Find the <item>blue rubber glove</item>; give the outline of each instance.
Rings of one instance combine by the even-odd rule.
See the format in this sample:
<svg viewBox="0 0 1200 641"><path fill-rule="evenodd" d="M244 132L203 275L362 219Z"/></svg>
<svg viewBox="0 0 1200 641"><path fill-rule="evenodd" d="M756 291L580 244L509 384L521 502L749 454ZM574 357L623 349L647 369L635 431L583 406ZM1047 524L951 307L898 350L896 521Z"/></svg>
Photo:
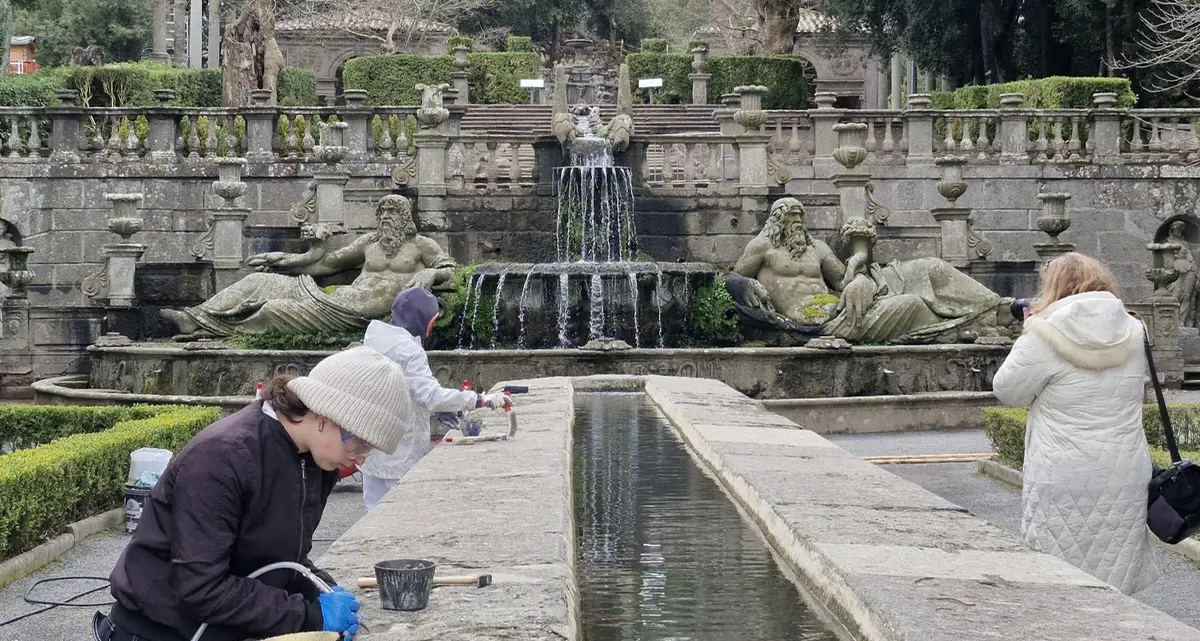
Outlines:
<svg viewBox="0 0 1200 641"><path fill-rule="evenodd" d="M361 607L356 597L340 586L333 587L333 592L321 594L318 598L323 620L323 631L341 633L346 641L351 641L358 630L358 620L357 613Z"/></svg>

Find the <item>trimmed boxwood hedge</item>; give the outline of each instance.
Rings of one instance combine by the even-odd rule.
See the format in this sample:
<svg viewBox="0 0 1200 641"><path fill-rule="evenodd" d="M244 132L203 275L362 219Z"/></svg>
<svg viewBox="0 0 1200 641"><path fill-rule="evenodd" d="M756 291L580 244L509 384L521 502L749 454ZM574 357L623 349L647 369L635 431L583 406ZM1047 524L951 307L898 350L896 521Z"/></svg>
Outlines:
<svg viewBox="0 0 1200 641"><path fill-rule="evenodd" d="M342 76L345 89L366 90L368 104L379 106L419 105L421 95L415 88L416 84L451 83L451 75L455 70L452 56L428 56L413 54L398 54L360 57L347 62ZM541 69L538 54L526 52L469 53L469 70L470 102L474 104L522 104L529 101L528 90L521 88L519 81L523 78L540 77Z"/></svg>
<svg viewBox="0 0 1200 641"><path fill-rule="evenodd" d="M161 412L159 408L148 406L125 407L121 406L48 406L0 405L0 450L7 451L32 448L73 434L92 433L109 429L121 421L137 418L145 418Z"/></svg>
<svg viewBox="0 0 1200 641"><path fill-rule="evenodd" d="M150 408L132 408L130 417L103 431L70 435L32 449L20 450L0 457L0 558L7 558L25 551L62 532L69 523L120 505L132 451L142 447L156 447L178 452L202 429L220 417L218 408L163 406ZM57 408L26 406L9 414L56 412ZM107 417L113 408L81 408ZM45 429L64 431L66 427Z"/></svg>
<svg viewBox="0 0 1200 641"><path fill-rule="evenodd" d="M532 38L528 36L507 36L505 50L511 53L531 53L535 51Z"/></svg>
<svg viewBox="0 0 1200 641"><path fill-rule="evenodd" d="M1093 107L1093 93L1111 92L1117 94L1118 108L1131 108L1138 102L1129 80L1124 78L1090 77L1048 77L1048 78L1025 80L991 85L962 87L952 92L932 92L931 97L931 107L935 109L996 109L1000 107L1000 96L1007 93L1020 93L1025 96L1024 109L1085 109Z"/></svg>
<svg viewBox="0 0 1200 641"><path fill-rule="evenodd" d="M0 106L43 106L57 103L54 92L74 88L91 107L130 106L153 106L157 103L152 92L161 89L171 89L177 91L178 97L172 104L176 106L204 108L221 106L222 92L222 72L216 69L189 69L144 62L118 63L96 67L77 66L43 69L34 74L0 76ZM278 103L285 106L311 106L317 103L315 72L308 69L286 68L281 71L278 86Z"/></svg>
<svg viewBox="0 0 1200 641"><path fill-rule="evenodd" d="M769 90L762 100L765 109L804 109L810 106L810 94L807 79L810 64L801 58L793 56L715 56L708 59L710 78L708 92L709 104L717 104L722 94L729 93L738 85L759 84L767 86ZM691 103L691 81L688 77L693 71L691 54L647 53L644 45L643 52L626 56L632 79L663 78L663 87L655 92L657 101ZM645 99L644 90L637 90Z"/></svg>
<svg viewBox="0 0 1200 641"><path fill-rule="evenodd" d="M1018 469L1022 468L1024 456L1025 430L1028 410L1023 408L1010 408L995 407L983 409L983 423L985 432L994 447L1001 462ZM1190 403L1168 404L1168 410L1180 450L1200 450L1200 404ZM1159 451L1167 446L1157 404L1148 403L1143 406L1143 425L1149 446Z"/></svg>

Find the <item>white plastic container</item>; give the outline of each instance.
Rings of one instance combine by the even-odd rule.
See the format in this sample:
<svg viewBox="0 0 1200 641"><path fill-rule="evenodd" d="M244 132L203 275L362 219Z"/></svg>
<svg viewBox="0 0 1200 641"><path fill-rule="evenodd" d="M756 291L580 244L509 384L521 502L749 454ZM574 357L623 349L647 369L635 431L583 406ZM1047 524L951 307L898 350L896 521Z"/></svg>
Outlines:
<svg viewBox="0 0 1200 641"><path fill-rule="evenodd" d="M165 470L174 454L169 450L153 448L141 448L130 453L131 462L127 481L127 485L138 485L146 487L151 487L156 483L158 478Z"/></svg>

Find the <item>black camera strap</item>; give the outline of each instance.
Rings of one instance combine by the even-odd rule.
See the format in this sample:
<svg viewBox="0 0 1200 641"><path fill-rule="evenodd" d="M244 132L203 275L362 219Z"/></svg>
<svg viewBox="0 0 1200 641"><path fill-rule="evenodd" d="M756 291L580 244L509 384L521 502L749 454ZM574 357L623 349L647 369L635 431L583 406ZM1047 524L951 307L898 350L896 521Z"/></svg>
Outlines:
<svg viewBox="0 0 1200 641"><path fill-rule="evenodd" d="M1160 381L1157 374L1152 353L1151 345L1149 339L1149 330L1142 320L1143 334L1143 343L1152 385L1155 393L1169 453L1173 462L1178 462L1182 460L1172 427Z"/></svg>

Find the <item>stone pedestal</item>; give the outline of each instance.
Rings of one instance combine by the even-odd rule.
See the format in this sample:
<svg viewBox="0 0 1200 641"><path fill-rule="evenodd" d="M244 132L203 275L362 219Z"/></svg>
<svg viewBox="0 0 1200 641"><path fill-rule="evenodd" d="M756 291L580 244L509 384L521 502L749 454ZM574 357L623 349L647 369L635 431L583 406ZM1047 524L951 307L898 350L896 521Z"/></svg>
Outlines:
<svg viewBox="0 0 1200 641"><path fill-rule="evenodd" d="M1092 126L1089 141L1092 146L1092 162L1098 164L1117 164L1120 159L1120 150L1122 138L1120 128L1120 118L1121 112L1117 110L1117 94L1105 92L1093 94Z"/></svg>
<svg viewBox="0 0 1200 641"><path fill-rule="evenodd" d="M57 105L46 107L45 112L52 122L52 130L50 142L51 160L67 163L74 163L80 160L80 145L83 132L83 110L75 104L78 98L78 92L72 90L58 91L56 95L61 104Z"/></svg>
<svg viewBox="0 0 1200 641"><path fill-rule="evenodd" d="M314 180L316 184L316 202L317 222L330 225L344 231L345 225L345 208L344 189L349 179L349 174L345 172L325 172L314 174Z"/></svg>
<svg viewBox="0 0 1200 641"><path fill-rule="evenodd" d="M446 155L450 137L439 133L423 133L415 135L415 142L417 153L417 188L422 220L434 226L444 226L446 208L445 199L447 188L445 177Z"/></svg>
<svg viewBox="0 0 1200 641"><path fill-rule="evenodd" d="M908 150L905 161L910 164L928 163L933 161L934 116L930 110L931 98L929 94L913 94L908 97L908 107L905 114L905 119L908 129Z"/></svg>
<svg viewBox="0 0 1200 641"><path fill-rule="evenodd" d="M146 246L138 243L116 243L104 245L102 249L107 261L108 305L112 307L128 308L135 306L137 301L134 291L134 285L136 264L145 251Z"/></svg>
<svg viewBox="0 0 1200 641"><path fill-rule="evenodd" d="M455 104L462 105L469 104L469 74L465 71L456 71L451 73L452 86L457 93Z"/></svg>
<svg viewBox="0 0 1200 641"><path fill-rule="evenodd" d="M149 160L157 164L178 162L178 156L175 149L179 111L171 108L168 104L178 96L175 91L167 89L153 92L159 105L149 110L147 117L148 123L148 131L146 145Z"/></svg>
<svg viewBox="0 0 1200 641"><path fill-rule="evenodd" d="M252 162L272 162L275 157L273 147L275 132L276 109L267 105L271 98L271 91L259 89L251 91L252 106L241 111L246 124L246 159Z"/></svg>
<svg viewBox="0 0 1200 641"><path fill-rule="evenodd" d="M931 208L931 213L941 228L941 258L955 267L964 268L968 263L970 259L967 249L967 242L969 234L968 223L971 212L971 208L950 206Z"/></svg>
<svg viewBox="0 0 1200 641"><path fill-rule="evenodd" d="M366 106L367 91L363 90L347 90L342 94L347 106L338 111L346 125L344 142L347 148L346 158L352 162L362 162L368 160L370 151L368 143L371 139L371 124L372 110Z"/></svg>
<svg viewBox="0 0 1200 641"><path fill-rule="evenodd" d="M1003 164L1024 164L1028 162L1028 116L1023 111L1024 95L1019 93L1001 94L1000 101L999 142L1001 150L999 161Z"/></svg>
<svg viewBox="0 0 1200 641"><path fill-rule="evenodd" d="M812 122L812 131L814 139L814 162L830 158L837 147L837 134L834 130L834 126L838 124L844 114L844 110L832 108L837 98L836 94L827 92L820 92L815 95L814 100L817 105L817 109L809 111L809 117Z"/></svg>
<svg viewBox="0 0 1200 641"><path fill-rule="evenodd" d="M553 196L553 186L555 179L555 168L566 165L565 153L561 144L552 136L542 136L535 139L533 146L535 157L535 179L537 184L536 193L540 196ZM634 152L634 145L643 144L643 151L631 154L635 158L645 158L644 144L631 141L630 152ZM639 169L632 172L635 181L640 180L641 173Z"/></svg>
<svg viewBox="0 0 1200 641"><path fill-rule="evenodd" d="M213 264L216 289L219 291L239 280L243 275L243 232L246 220L250 213L250 208L222 208L212 212L213 238Z"/></svg>
<svg viewBox="0 0 1200 641"><path fill-rule="evenodd" d="M704 105L708 104L708 88L711 78L711 74L707 73L693 73L688 76L692 84L692 105Z"/></svg>

